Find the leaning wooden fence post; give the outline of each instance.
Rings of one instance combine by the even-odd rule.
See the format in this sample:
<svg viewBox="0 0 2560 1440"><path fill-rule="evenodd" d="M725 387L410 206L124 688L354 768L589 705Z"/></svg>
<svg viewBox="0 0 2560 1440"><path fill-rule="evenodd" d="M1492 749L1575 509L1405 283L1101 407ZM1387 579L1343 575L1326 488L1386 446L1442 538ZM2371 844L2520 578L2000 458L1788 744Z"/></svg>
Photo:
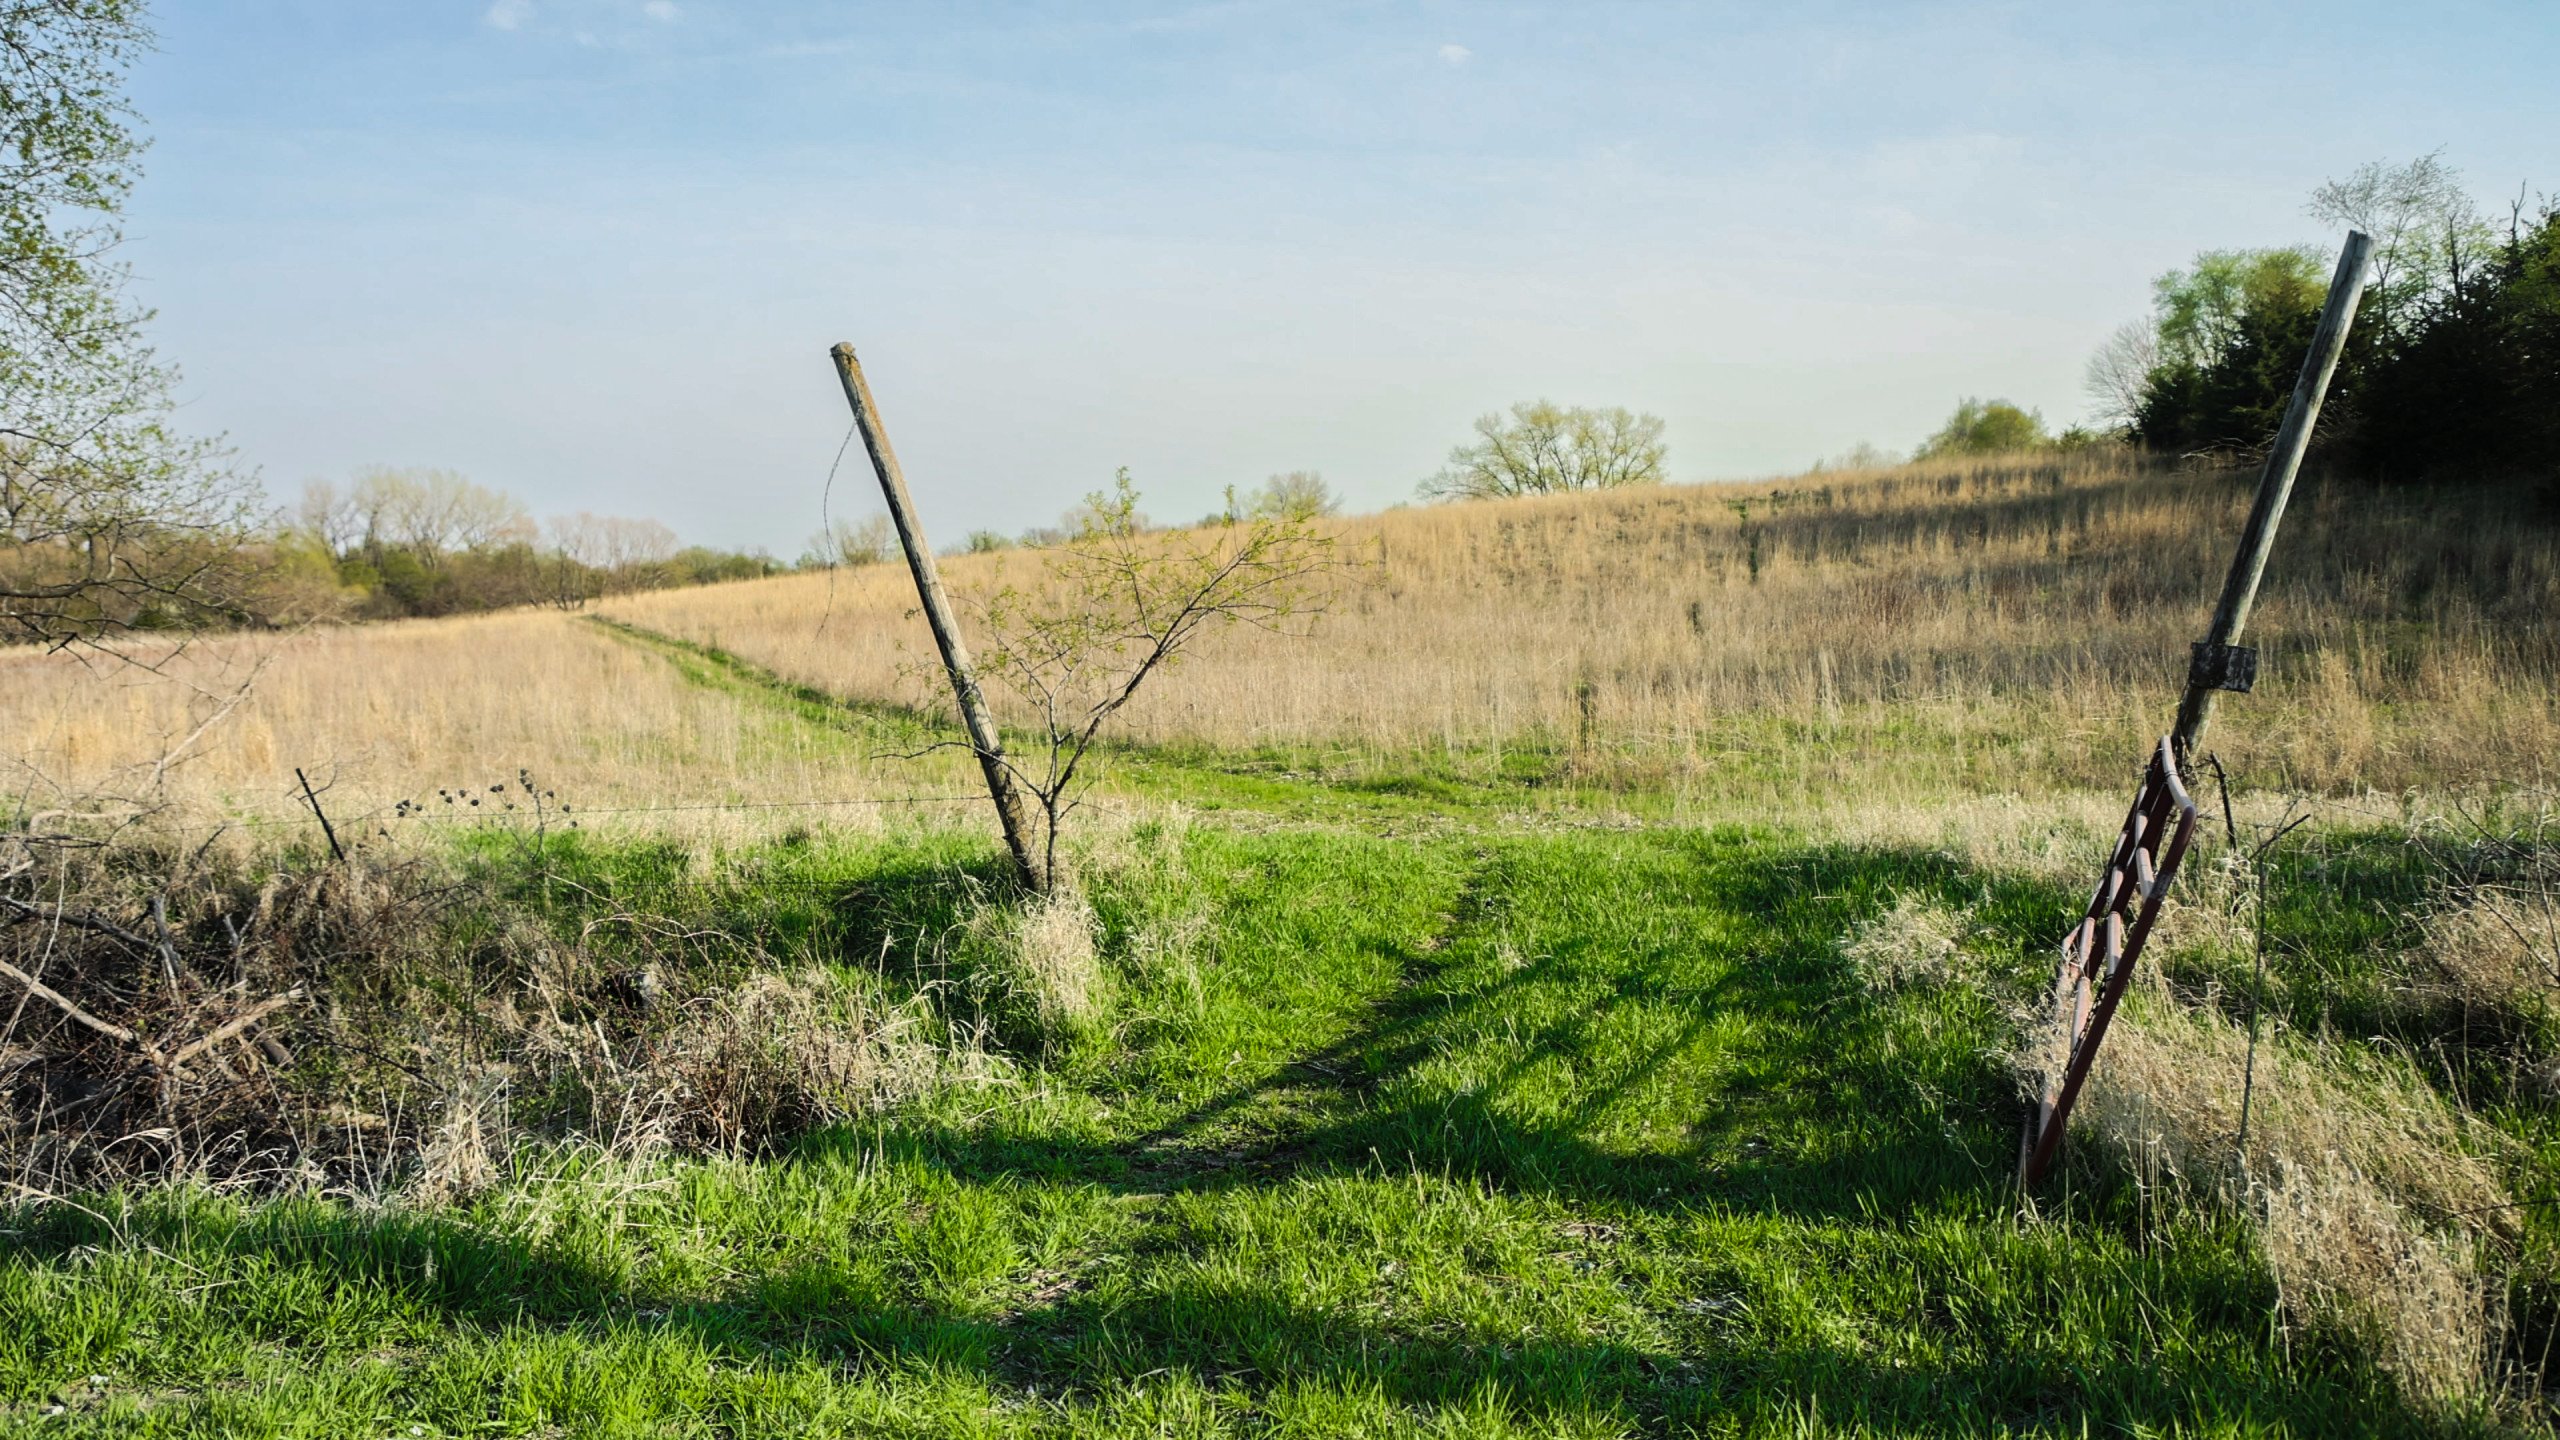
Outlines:
<svg viewBox="0 0 2560 1440"><path fill-rule="evenodd" d="M903 476L852 345L839 342L830 352L880 484L919 592L923 608L998 813L1006 846L1024 883L1034 891L1046 890L1047 877L1038 850L1031 845L1020 795L1004 757L995 723L982 693Z"/></svg>
<svg viewBox="0 0 2560 1440"><path fill-rule="evenodd" d="M2191 774L2194 753L2210 720L2217 690L2248 691L2255 681L2256 653L2237 644L2249 617L2274 538L2331 379L2342 354L2366 280L2372 241L2364 232L2349 231L2323 309L2280 430L2265 463L2257 494L2215 611L2207 638L2193 647L2190 672L2170 739L2178 765Z"/></svg>

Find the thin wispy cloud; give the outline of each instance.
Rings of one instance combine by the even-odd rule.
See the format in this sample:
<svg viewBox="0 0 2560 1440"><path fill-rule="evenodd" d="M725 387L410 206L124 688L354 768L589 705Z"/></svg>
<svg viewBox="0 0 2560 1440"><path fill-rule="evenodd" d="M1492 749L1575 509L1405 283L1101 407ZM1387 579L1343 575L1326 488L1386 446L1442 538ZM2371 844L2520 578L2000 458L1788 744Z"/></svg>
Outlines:
<svg viewBox="0 0 2560 1440"><path fill-rule="evenodd" d="M1467 64L1473 57L1473 51L1462 44L1448 43L1439 47L1438 56L1444 63L1454 68Z"/></svg>
<svg viewBox="0 0 2560 1440"><path fill-rule="evenodd" d="M672 0L649 0L642 7L642 13L651 20L663 23L672 23L679 19L682 13L680 7Z"/></svg>
<svg viewBox="0 0 2560 1440"><path fill-rule="evenodd" d="M532 12L531 0L495 0L484 13L483 21L488 27L504 31L515 31L521 28Z"/></svg>

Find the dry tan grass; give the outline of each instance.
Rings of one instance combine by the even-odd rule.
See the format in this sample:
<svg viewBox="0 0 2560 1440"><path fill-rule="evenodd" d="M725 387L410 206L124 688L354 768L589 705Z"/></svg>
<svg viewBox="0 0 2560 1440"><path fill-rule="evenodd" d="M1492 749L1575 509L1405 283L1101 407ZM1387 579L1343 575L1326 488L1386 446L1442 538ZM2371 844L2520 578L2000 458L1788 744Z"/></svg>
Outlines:
<svg viewBox="0 0 2560 1440"><path fill-rule="evenodd" d="M1752 485L1670 487L1401 510L1341 523L1342 553L1356 560L1333 612L1310 640L1278 641L1243 630L1211 638L1129 715L1132 734L1144 740L1337 746L1353 757L1537 743L1574 748L1587 766L1766 792L1816 808L1847 792L2120 788L2143 735L2164 729L2247 499L2245 477L2175 473L2104 458L1979 463ZM2560 737L2560 635L2540 618L2560 606L2560 544L2544 529L2314 483L2295 502L2254 627L2267 658L2258 694L2230 700L2217 745L2257 783L2337 791L2537 775ZM609 609L634 623L732 650L802 682L861 697L933 700L913 670L930 652L902 567L884 566L626 598ZM963 593L1036 576L1037 553L953 558L945 570Z"/></svg>
<svg viewBox="0 0 2560 1440"><path fill-rule="evenodd" d="M2344 1324L2369 1346L2387 1369L2422 1397L2445 1400L2480 1394L2490 1383L2503 1297L2478 1264L2479 1240L2460 1224L2428 1226L2351 1167L2329 1164L2294 1165L2282 1163L2261 1189L2261 1241L2289 1312Z"/></svg>
<svg viewBox="0 0 2560 1440"><path fill-rule="evenodd" d="M2531 1017L2545 1015L2560 998L2560 896L2541 884L2511 888L2484 889L2430 916L2419 952L2447 993L2461 1003L2491 1011Z"/></svg>
<svg viewBox="0 0 2560 1440"><path fill-rule="evenodd" d="M2127 997L2073 1116L2073 1130L2118 1156L2147 1187L2160 1194L2224 1199L2252 1216L2288 1312L2299 1321L2339 1325L2362 1336L2405 1385L2436 1398L2479 1393L2492 1382L2488 1370L2500 1322L2497 1288L2480 1272L2480 1251L2513 1219L2488 1130L2452 1108L2403 1065L2368 1052L2268 1033L2258 1046L2245 1155L2237 1133L2250 1049L2246 1030L2215 1015L2147 996ZM2050 1031L2030 1033L2018 1067L2031 1086L2055 1043Z"/></svg>
<svg viewBox="0 0 2560 1440"><path fill-rule="evenodd" d="M1562 747L1587 774L1665 784L1692 803L1826 820L1854 833L2001 835L2007 861L2080 852L2081 816L2059 831L2042 811L2005 826L1950 821L1910 802L2124 788L2136 738L2161 726L2225 555L2244 489L2232 480L2081 460L1830 475L1785 485L1678 487L1402 510L1340 524L1349 569L1335 610L1308 640L1228 631L1159 679L1129 715L1130 734L1153 741L1324 746L1352 765L1439 750L1480 766L1508 745ZM584 807L844 799L969 789L954 758L870 760L753 701L686 683L662 657L556 612L201 640L159 674L25 651L0 653L0 751L29 798L148 788L148 768L265 660L249 698L183 752L164 789L196 812L297 819L293 767L335 784L331 807L359 815L448 786L495 784L522 768ZM2560 740L2560 634L2539 618L2560 603L2560 548L2543 532L2312 488L2295 507L2257 627L2269 658L2259 694L2231 700L2216 742L2255 785L2346 790L2533 778ZM848 695L947 705L916 668L931 656L899 566L628 597L612 613ZM1036 552L951 560L961 589L1037 580Z"/></svg>
<svg viewBox="0 0 2560 1440"><path fill-rule="evenodd" d="M1842 953L1862 982L1873 989L1887 992L1915 986L1957 983L1965 978L1960 947L1967 916L1921 894L1898 894L1893 905L1857 927L1843 943Z"/></svg>
<svg viewBox="0 0 2560 1440"><path fill-rule="evenodd" d="M1000 998L1028 1011L1029 1018L1043 1044L1060 1045L1092 1029L1108 1004L1108 977L1096 943L1096 916L1085 895L1071 886L1016 904L988 905L972 919L993 956L991 979L1005 992Z"/></svg>
<svg viewBox="0 0 2560 1440"><path fill-rule="evenodd" d="M686 682L665 658L568 615L530 610L494 616L199 640L155 671L27 651L0 652L0 763L13 761L10 787L40 807L56 796L124 795L165 801L190 821L213 816L301 820L295 766L332 789L324 803L342 820L382 812L402 799L434 801L438 786L484 790L525 770L578 809L741 802L765 803L965 791L967 779L946 756L915 762L871 757L753 700ZM246 682L250 688L237 707L184 749L155 792L150 766ZM858 807L818 813L841 819L866 813ZM136 657L158 661L161 652L136 646Z"/></svg>

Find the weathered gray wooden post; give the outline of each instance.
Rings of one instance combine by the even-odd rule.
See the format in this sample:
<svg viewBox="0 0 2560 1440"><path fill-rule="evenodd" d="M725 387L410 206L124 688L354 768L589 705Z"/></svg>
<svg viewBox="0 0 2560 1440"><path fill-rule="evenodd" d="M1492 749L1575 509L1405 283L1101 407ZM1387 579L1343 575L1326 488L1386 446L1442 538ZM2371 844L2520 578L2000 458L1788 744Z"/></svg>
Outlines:
<svg viewBox="0 0 2560 1440"><path fill-rule="evenodd" d="M907 486L852 345L839 342L830 352L877 476L919 592L923 608L999 816L1005 843L1023 882L1035 892L1046 890L1047 878L1039 849L1031 844L1022 801L1004 757L994 720L974 675L972 662L938 575L934 554L924 535Z"/></svg>
<svg viewBox="0 0 2560 1440"><path fill-rule="evenodd" d="M2284 420L2266 460L2255 499L2205 640L2193 646L2190 672L2171 737L2174 755L2181 769L2189 768L2210 719L2217 690L2246 691L2255 683L2256 652L2239 646L2284 509L2364 289L2372 247L2371 237L2359 231L2349 231L2324 306Z"/></svg>

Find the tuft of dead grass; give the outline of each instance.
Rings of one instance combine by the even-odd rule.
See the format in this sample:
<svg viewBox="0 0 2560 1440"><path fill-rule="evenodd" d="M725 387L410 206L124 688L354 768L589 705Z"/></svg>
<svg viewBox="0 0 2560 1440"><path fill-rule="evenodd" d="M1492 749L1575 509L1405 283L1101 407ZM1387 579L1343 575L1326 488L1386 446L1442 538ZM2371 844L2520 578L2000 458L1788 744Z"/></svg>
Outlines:
<svg viewBox="0 0 2560 1440"><path fill-rule="evenodd" d="M499 1070L477 1070L454 1076L434 1118L416 1144L414 1162L404 1179L405 1194L415 1204L434 1206L461 1201L484 1192L498 1180L505 1168L508 1131L505 1075Z"/></svg>
<svg viewBox="0 0 2560 1440"><path fill-rule="evenodd" d="M1108 1007L1109 981L1096 940L1097 918L1084 891L1069 884L1039 896L983 906L972 920L987 954L999 1004L1026 1017L1042 1046L1056 1050L1092 1033Z"/></svg>
<svg viewBox="0 0 2560 1440"><path fill-rule="evenodd" d="M555 1012L519 1018L513 1035L517 1052L531 1059L527 1079L565 1079L580 1133L618 1156L667 1151L749 1153L778 1138L868 1115L928 1092L956 1071L982 1069L973 1054L936 1045L921 1005L884 1005L873 990L833 970L806 967L783 973L767 973L681 1002L661 1000L664 1017L615 1037L602 1025L578 1023Z"/></svg>
<svg viewBox="0 0 2560 1440"><path fill-rule="evenodd" d="M2419 952L2425 975L2444 995L2467 1007L2533 1020L2546 1018L2560 999L2560 907L2549 892L2523 888L2482 888L2428 916Z"/></svg>
<svg viewBox="0 0 2560 1440"><path fill-rule="evenodd" d="M1902 893L1887 908L1855 928L1842 944L1842 954L1863 984L1874 990L1886 992L1921 986L1957 984L1971 978L1960 947L1968 916L1925 894Z"/></svg>
<svg viewBox="0 0 2560 1440"><path fill-rule="evenodd" d="M2447 1402L2478 1394L2489 1384L2503 1321L2501 1290L2479 1265L2480 1239L2461 1224L2426 1223L2350 1166L2281 1162L2258 1189L2261 1243L2287 1309L2298 1317L2316 1317L2350 1330L2402 1384L2424 1398Z"/></svg>

